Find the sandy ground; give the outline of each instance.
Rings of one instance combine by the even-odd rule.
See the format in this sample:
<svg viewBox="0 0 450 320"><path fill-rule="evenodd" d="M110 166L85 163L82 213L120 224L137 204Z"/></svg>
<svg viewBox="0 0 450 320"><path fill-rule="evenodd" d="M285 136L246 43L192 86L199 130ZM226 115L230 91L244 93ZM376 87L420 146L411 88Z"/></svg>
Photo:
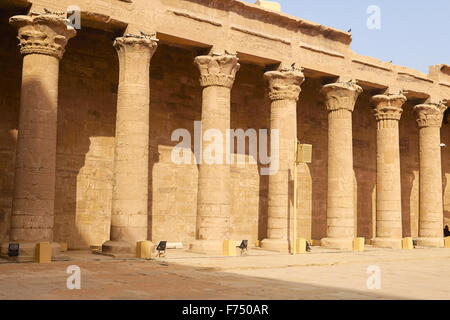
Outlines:
<svg viewBox="0 0 450 320"><path fill-rule="evenodd" d="M450 249L416 249L412 251L369 249L364 253L337 252L314 247L312 253L294 256L280 254L258 250L251 250L249 255L244 257L210 257L191 253L181 250L169 250L166 257L155 260L119 259L92 254L87 251L71 251L64 254L70 261L60 261L49 264L23 263L10 263L0 259L0 299L192 299L196 300L215 299L227 300L232 299L305 299L309 300L336 299L450 299ZM70 264L78 266L81 271L81 289L67 289L67 268ZM380 271L380 281L381 289L369 289L367 285L368 278L375 275L366 272L370 266Z"/></svg>

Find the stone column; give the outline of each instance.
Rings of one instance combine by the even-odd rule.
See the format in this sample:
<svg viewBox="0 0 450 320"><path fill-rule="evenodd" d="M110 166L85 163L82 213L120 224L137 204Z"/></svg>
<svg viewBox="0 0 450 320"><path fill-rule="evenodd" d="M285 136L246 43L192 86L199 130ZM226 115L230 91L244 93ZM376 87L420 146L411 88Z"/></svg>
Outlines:
<svg viewBox="0 0 450 320"><path fill-rule="evenodd" d="M133 253L137 242L147 240L148 222L148 159L149 137L150 61L157 47L157 39L153 36L137 36L128 34L123 37L116 38L114 46L118 54L119 62L119 78L116 125L114 172L114 180L112 202L111 231L110 240L103 244L102 251L116 253Z"/></svg>
<svg viewBox="0 0 450 320"><path fill-rule="evenodd" d="M376 235L373 241L373 245L377 247L401 249L402 233L402 215L401 192L400 158L399 139L399 121L403 111L402 106L407 100L405 96L401 95L376 95L371 99L375 106L374 113L377 123L377 179L376 192L377 196L376 219Z"/></svg>
<svg viewBox="0 0 450 320"><path fill-rule="evenodd" d="M231 186L230 167L227 157L230 151L226 149L226 140L230 127L230 96L236 73L239 69L238 57L225 53L197 57L195 61L200 71L200 83L203 88L202 103L202 135L201 150L203 154L200 159L198 183L197 234L197 241L192 243L191 249L195 251L214 253L222 253L223 240L229 238L231 203ZM216 150L214 158L206 157L212 149ZM212 136L208 138L205 133Z"/></svg>
<svg viewBox="0 0 450 320"><path fill-rule="evenodd" d="M352 114L357 99L362 90L362 88L352 82L342 82L325 85L322 89L328 111L328 181L327 204L327 238L322 239L322 246L337 249L351 249L355 235L354 202L354 191L353 152L352 129Z"/></svg>
<svg viewBox="0 0 450 320"><path fill-rule="evenodd" d="M10 237L11 242L20 242L21 256L34 256L35 243L40 242L52 242L53 238L57 131L59 62L64 53L66 45L69 39L75 36L76 32L72 27L68 26L67 21L63 15L51 14L34 14L27 16L15 16L10 19L9 23L18 29L19 48L23 58L23 65L18 140L17 144L14 189ZM53 254L57 254L60 246L53 244Z"/></svg>
<svg viewBox="0 0 450 320"><path fill-rule="evenodd" d="M441 247L444 245L443 238L443 201L441 151L441 145L440 129L442 125L444 112L447 107L442 104L436 104L431 103L414 106L414 109L417 113L417 121L419 128L420 161L419 184L419 234L418 245L436 247Z"/></svg>
<svg viewBox="0 0 450 320"><path fill-rule="evenodd" d="M293 183L295 178L294 175L295 145L297 137L297 103L301 89L300 87L304 80L304 74L299 70L284 70L278 71L271 71L264 74L269 84L269 89L268 96L271 102L270 130L279 130L279 170L269 176L268 199L268 214L267 237L261 243L262 247L271 250L288 252L291 244L290 237L291 226L290 221L293 219L294 197Z"/></svg>

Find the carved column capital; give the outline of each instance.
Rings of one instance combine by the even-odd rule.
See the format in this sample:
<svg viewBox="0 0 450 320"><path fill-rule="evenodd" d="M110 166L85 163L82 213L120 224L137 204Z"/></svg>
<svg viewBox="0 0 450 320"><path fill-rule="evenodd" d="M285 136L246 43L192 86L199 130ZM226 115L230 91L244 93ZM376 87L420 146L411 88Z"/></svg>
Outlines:
<svg viewBox="0 0 450 320"><path fill-rule="evenodd" d="M443 117L444 113L447 108L447 106L443 104L439 103L430 103L417 105L414 108L417 114L417 121L419 128L428 127L442 127Z"/></svg>
<svg viewBox="0 0 450 320"><path fill-rule="evenodd" d="M37 54L49 55L61 59L64 53L68 40L76 35L76 30L68 24L68 20L62 15L55 13L49 13L39 14L33 13L30 15L22 15L14 16L9 19L10 24L14 26L18 29L19 48L22 55Z"/></svg>
<svg viewBox="0 0 450 320"><path fill-rule="evenodd" d="M197 65L199 69L200 73L200 83L202 87L215 86L221 86L226 87L231 89L235 80L235 76L240 67L237 56L230 54L227 53L223 54L212 54L204 56L200 56L196 57L194 61Z"/></svg>
<svg viewBox="0 0 450 320"><path fill-rule="evenodd" d="M401 94L395 95L376 95L372 97L372 102L376 108L373 111L375 117L378 122L386 120L392 120L399 121L403 112L402 105L408 100L405 96Z"/></svg>
<svg viewBox="0 0 450 320"><path fill-rule="evenodd" d="M119 59L119 63L121 72L119 74L119 80L121 83L134 84L146 84L149 76L148 73L151 59L157 48L158 39L156 39L155 35L140 35L126 34L125 36L116 38L113 45L117 52Z"/></svg>
<svg viewBox="0 0 450 320"><path fill-rule="evenodd" d="M323 86L322 91L326 99L326 105L329 112L340 110L345 110L353 112L356 101L359 95L362 93L363 89L354 82L341 82L339 83L333 83Z"/></svg>
<svg viewBox="0 0 450 320"><path fill-rule="evenodd" d="M158 40L155 34L151 35L147 35L141 34L143 35L126 34L125 36L116 38L113 45L116 49L119 52L123 50L131 50L139 52L140 51L149 49L152 56L156 50Z"/></svg>
<svg viewBox="0 0 450 320"><path fill-rule="evenodd" d="M270 71L265 73L264 76L269 83L269 87L268 96L272 101L279 100L293 100L297 101L299 99L299 95L301 91L301 85L304 81L305 78L303 73L298 69L292 69L286 70L284 69L279 71Z"/></svg>

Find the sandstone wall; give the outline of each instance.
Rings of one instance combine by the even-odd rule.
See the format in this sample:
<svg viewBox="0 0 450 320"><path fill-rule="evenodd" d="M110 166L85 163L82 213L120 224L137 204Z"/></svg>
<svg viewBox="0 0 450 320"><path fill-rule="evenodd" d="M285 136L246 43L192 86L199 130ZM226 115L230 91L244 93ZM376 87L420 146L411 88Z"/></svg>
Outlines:
<svg viewBox="0 0 450 320"><path fill-rule="evenodd" d="M300 142L313 145L312 164L301 164L298 169L298 213L297 228L299 236L309 239L320 239L326 236L327 163L327 158L328 154L327 149L327 128L328 124L326 107L320 94L321 81L307 78L302 86L302 91L300 95L297 111L298 135Z"/></svg>
<svg viewBox="0 0 450 320"><path fill-rule="evenodd" d="M400 157L402 193L402 209L403 235L407 236L418 237L419 206L419 131L416 120L416 114L413 109L414 104L408 101L404 104L402 117L399 124L400 136Z"/></svg>
<svg viewBox="0 0 450 320"><path fill-rule="evenodd" d="M149 238L155 241L163 240L184 242L195 239L196 221L197 186L198 169L196 164L188 165L178 165L171 163L171 149L179 142L171 142L171 135L174 130L180 128L188 129L193 137L194 121L201 119L201 90L198 79L198 71L193 62L195 55L193 50L171 47L161 44L152 59L151 64L150 143L150 167L149 174L150 178L149 215ZM194 142L192 138L191 144L193 148Z"/></svg>
<svg viewBox="0 0 450 320"><path fill-rule="evenodd" d="M248 239L252 243L259 239L263 239L266 235L267 229L267 205L268 177L259 175L260 166L253 164L249 164L248 157L249 151L247 148L246 153L247 157L245 166L236 164L232 166L233 194L231 225L231 238L238 240ZM231 127L235 129L241 129L245 130L253 128L258 132L259 129L267 129L270 124L270 104L269 100L265 98L265 90L266 86L263 75L264 69L255 65L245 64L241 63L241 69L237 74L234 86L232 91L231 108Z"/></svg>
<svg viewBox="0 0 450 320"><path fill-rule="evenodd" d="M118 76L118 65L116 53L112 46L113 34L85 28L78 31L78 35L69 42L66 52L61 62L59 91L57 169L54 240L68 242L70 248L83 248L100 245L109 238L111 207L116 103Z"/></svg>

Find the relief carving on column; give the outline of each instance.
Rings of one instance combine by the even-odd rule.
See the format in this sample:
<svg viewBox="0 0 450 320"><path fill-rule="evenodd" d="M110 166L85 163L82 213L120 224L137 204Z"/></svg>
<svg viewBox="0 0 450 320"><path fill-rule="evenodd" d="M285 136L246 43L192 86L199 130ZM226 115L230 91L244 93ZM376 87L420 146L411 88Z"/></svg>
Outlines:
<svg viewBox="0 0 450 320"><path fill-rule="evenodd" d="M226 52L222 54L214 53L208 55L196 57L194 61L198 66L200 73L200 83L202 87L215 86L223 86L231 89L235 80L235 76L240 67L238 56Z"/></svg>
<svg viewBox="0 0 450 320"><path fill-rule="evenodd" d="M363 89L354 82L350 81L348 82L344 82L334 83L328 84L322 87L321 93L326 97L325 101L327 108L329 112L340 110L345 110L353 112L356 101L359 95L362 93Z"/></svg>
<svg viewBox="0 0 450 320"><path fill-rule="evenodd" d="M22 55L37 54L49 55L61 59L64 53L68 40L76 35L76 31L73 27L69 25L64 13L56 13L48 11L42 14L32 13L29 15L22 15L14 16L9 19L9 23L18 29L19 48Z"/></svg>
<svg viewBox="0 0 450 320"><path fill-rule="evenodd" d="M305 77L301 70L293 68L291 69L282 69L279 71L270 71L265 73L264 76L269 83L268 98L273 101L278 100L293 100L298 101L301 90L301 85L304 81Z"/></svg>
<svg viewBox="0 0 450 320"><path fill-rule="evenodd" d="M403 112L402 106L408 99L402 94L389 94L387 95L376 95L372 97L372 103L374 104L375 108L373 112L377 121L378 122L386 120L394 120L399 121Z"/></svg>
<svg viewBox="0 0 450 320"><path fill-rule="evenodd" d="M447 108L446 104L438 103L429 103L425 104L416 105L414 108L417 114L417 121L419 128L428 127L442 127L443 117L444 113Z"/></svg>

